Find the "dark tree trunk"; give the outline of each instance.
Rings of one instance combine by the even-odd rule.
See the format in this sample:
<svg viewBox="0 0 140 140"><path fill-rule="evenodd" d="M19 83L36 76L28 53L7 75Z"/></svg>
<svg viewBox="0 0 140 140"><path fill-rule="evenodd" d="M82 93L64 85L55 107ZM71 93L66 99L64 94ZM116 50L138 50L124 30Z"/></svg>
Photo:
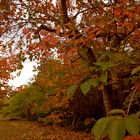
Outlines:
<svg viewBox="0 0 140 140"><path fill-rule="evenodd" d="M105 112L106 116L109 112L113 107L113 103L112 96L109 89L109 85L104 85L103 89L102 90L102 96ZM94 63L96 62L96 58L92 49L90 48L89 47L87 53L89 64L90 66L94 66L95 64Z"/></svg>

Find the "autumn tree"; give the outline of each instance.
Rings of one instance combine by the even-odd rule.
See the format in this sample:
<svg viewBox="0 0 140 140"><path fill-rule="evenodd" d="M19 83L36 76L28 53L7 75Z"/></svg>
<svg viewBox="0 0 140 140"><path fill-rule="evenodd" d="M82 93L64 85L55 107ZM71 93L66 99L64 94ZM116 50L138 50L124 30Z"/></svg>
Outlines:
<svg viewBox="0 0 140 140"><path fill-rule="evenodd" d="M111 96L111 91L117 82L121 79L130 78L133 70L135 76L131 86L135 86L139 85L138 79L139 69L140 62L139 58L140 50L139 52L140 22L140 7L137 1L122 0L114 1L108 1L108 3L104 3L104 1L88 0L80 0L70 1L62 0L50 1L52 0L44 1L40 0L36 1L12 0L2 0L0 3L1 12L0 13L1 24L0 31L2 38L0 42L2 47L6 46L5 49L10 48L14 52L20 54L20 60L24 61L28 53L31 59L38 59L41 61L47 61L48 59L58 57L62 63L70 66L82 59L84 65L89 71L88 77L85 80L81 88L85 95L89 89L90 91L90 86L96 86L102 93L105 109L107 114L113 107L113 102ZM1 41L9 35L11 39L7 41Z"/></svg>
<svg viewBox="0 0 140 140"><path fill-rule="evenodd" d="M79 59L80 60L75 63L73 63L70 65L64 63L63 64L61 60L51 59L44 62L39 66L39 70L38 74L35 79L35 84L41 88L42 90L46 95L48 99L46 102L46 109L49 110L55 109L56 110L61 113L65 112L66 110L70 110L67 108L74 108L70 105L69 101L74 94L75 93L75 89L81 84L81 81L84 81L87 77L89 74L89 72L87 68L83 68L80 64L83 62ZM80 75L79 73L80 70Z"/></svg>

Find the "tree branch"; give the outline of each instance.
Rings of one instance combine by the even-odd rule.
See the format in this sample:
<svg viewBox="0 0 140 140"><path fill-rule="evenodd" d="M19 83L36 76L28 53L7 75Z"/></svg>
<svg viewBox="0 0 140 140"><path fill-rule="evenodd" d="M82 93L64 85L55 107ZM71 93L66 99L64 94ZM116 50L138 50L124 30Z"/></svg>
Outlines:
<svg viewBox="0 0 140 140"><path fill-rule="evenodd" d="M115 48L119 46L123 40L133 33L135 30L140 28L140 25L139 24L135 25L137 24L133 24L133 28L130 30L129 31L127 30L123 33L116 32L118 33L114 32L109 32L109 28L111 27L106 27L105 31L104 29L102 30L103 29L99 30L96 30L95 32L96 38L104 37L108 37L109 36L111 40L107 40L110 41L110 47L111 47Z"/></svg>
<svg viewBox="0 0 140 140"><path fill-rule="evenodd" d="M63 15L63 23L65 24L69 22L70 20L69 16L68 15L66 3L66 0L61 0L62 11Z"/></svg>
<svg viewBox="0 0 140 140"><path fill-rule="evenodd" d="M56 30L57 29L52 29L46 26L46 25L42 25L39 27L39 31L42 30L44 30L50 32L54 32L55 34Z"/></svg>
<svg viewBox="0 0 140 140"><path fill-rule="evenodd" d="M131 96L128 106L127 111L127 115L129 115L129 113L133 100L134 102L134 97L140 85L139 85L135 87L134 88L134 89Z"/></svg>

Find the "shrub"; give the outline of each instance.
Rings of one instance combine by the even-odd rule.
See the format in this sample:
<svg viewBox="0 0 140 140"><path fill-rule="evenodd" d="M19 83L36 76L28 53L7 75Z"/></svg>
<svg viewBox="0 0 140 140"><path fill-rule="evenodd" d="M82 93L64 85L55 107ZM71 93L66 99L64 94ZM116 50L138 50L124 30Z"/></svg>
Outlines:
<svg viewBox="0 0 140 140"><path fill-rule="evenodd" d="M2 111L6 116L13 117L25 117L30 120L35 120L37 119L39 114L42 112L43 108L43 104L45 100L45 96L38 87L34 86L31 86L29 87L22 92L16 93L10 98L9 98L8 102L9 106L4 107L2 110Z"/></svg>

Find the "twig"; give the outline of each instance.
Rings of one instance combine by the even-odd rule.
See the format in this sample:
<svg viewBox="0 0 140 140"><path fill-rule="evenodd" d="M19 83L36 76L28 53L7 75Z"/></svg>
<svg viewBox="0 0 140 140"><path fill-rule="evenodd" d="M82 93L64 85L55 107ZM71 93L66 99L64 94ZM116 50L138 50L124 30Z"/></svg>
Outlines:
<svg viewBox="0 0 140 140"><path fill-rule="evenodd" d="M138 88L139 88L139 84L138 86L135 86L133 92L132 93L132 97L131 95L130 101L128 105L127 111L127 115L128 115L133 101L135 95Z"/></svg>

